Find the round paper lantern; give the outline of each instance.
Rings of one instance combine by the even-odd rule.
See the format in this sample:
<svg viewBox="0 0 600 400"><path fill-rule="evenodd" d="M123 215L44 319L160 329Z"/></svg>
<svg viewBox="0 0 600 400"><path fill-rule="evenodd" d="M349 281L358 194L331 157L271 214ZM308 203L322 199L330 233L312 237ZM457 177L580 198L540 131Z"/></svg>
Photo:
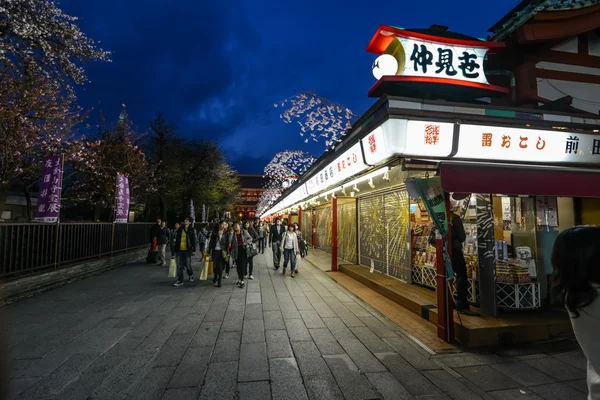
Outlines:
<svg viewBox="0 0 600 400"><path fill-rule="evenodd" d="M396 75L398 70L398 63L397 59L393 56L389 54L383 54L377 58L373 64L372 71L374 76L378 81L382 76Z"/></svg>

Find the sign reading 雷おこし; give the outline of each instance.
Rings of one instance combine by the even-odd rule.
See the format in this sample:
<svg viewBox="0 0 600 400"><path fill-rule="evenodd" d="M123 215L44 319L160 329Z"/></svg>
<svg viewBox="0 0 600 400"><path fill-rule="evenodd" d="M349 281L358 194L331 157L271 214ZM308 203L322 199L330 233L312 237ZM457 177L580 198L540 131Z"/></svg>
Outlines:
<svg viewBox="0 0 600 400"><path fill-rule="evenodd" d="M460 133L458 150L454 158L471 159L484 159L521 162L557 163L590 164L600 164L600 136L570 132L475 125L460 125Z"/></svg>

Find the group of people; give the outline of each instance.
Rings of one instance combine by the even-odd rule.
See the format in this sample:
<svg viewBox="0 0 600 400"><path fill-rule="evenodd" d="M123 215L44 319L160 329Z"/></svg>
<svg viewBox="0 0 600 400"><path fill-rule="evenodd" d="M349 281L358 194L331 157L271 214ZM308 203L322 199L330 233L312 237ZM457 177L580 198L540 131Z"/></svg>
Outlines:
<svg viewBox="0 0 600 400"><path fill-rule="evenodd" d="M187 273L190 283L194 281L192 262L197 248L203 262L207 256L212 261L214 270L213 284L218 287L222 287L222 280L229 278L231 267L235 265L238 277L236 286L243 288L247 279L253 279L254 257L259 254L264 254L265 248L271 246L273 251L273 263L276 270L280 268L283 253L283 274L285 275L289 263L292 278L298 273L298 258L308 250L297 223L285 227L280 219L276 219L274 224L257 221L234 222L222 221L216 223L210 231L208 224L202 224L197 232L190 219L186 218L182 224L176 223L171 231L167 226L167 222L159 219L150 231L151 250L156 247L156 263L161 266L166 266L166 250L169 245L171 253L177 264L177 281L172 285L178 287L184 285L184 269Z"/></svg>

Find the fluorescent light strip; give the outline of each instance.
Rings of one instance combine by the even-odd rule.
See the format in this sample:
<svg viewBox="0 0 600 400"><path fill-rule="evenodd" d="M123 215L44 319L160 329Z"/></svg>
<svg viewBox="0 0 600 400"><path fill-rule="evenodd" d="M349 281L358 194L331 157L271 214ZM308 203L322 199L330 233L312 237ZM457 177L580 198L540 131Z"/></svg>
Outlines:
<svg viewBox="0 0 600 400"><path fill-rule="evenodd" d="M347 183L343 184L343 188L353 187L353 186L357 184L368 180L379 175L381 175L388 171L389 171L390 167L385 167L374 171L368 174L354 180Z"/></svg>
<svg viewBox="0 0 600 400"><path fill-rule="evenodd" d="M281 211L290 209L296 207L300 204L305 203L310 203L318 201L322 197L330 195L338 191L342 191L344 188L351 187L357 184L368 180L374 177L381 175L390 170L390 167L383 167L367 174L361 177L330 190L321 194L315 196L309 200L302 200L289 207L287 206L283 206L279 208L274 207L262 216L261 218L277 213Z"/></svg>

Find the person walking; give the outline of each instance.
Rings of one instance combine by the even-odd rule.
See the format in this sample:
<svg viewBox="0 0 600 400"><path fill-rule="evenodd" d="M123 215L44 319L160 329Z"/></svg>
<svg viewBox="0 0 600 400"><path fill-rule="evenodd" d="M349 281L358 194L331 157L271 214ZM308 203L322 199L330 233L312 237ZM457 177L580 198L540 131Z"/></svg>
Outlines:
<svg viewBox="0 0 600 400"><path fill-rule="evenodd" d="M295 276L295 266L296 258L299 253L299 249L298 240L293 225L289 225L287 231L283 234L281 242L281 249L284 254L284 259L283 270L282 274L285 275L287 266L290 261L291 275L293 279Z"/></svg>
<svg viewBox="0 0 600 400"><path fill-rule="evenodd" d="M178 263L178 279L174 284L175 288L183 285L183 270L186 269L189 277L190 282L194 282L193 271L191 264L192 257L194 256L197 242L195 231L190 224L191 222L189 218L185 218L183 226L182 225L177 232L177 236L175 245L176 255Z"/></svg>
<svg viewBox="0 0 600 400"><path fill-rule="evenodd" d="M273 253L273 259L274 269L277 270L280 268L282 247L281 244L282 237L285 232L284 228L281 224L281 220L278 218L276 218L275 223L270 230L269 236L269 240L271 244Z"/></svg>
<svg viewBox="0 0 600 400"><path fill-rule="evenodd" d="M254 248L254 244L258 242L259 238L259 235L249 221L244 222L244 230L249 233L252 239L252 243L248 251L248 261L246 270L244 274L245 279L254 280L253 273L253 261L254 257L252 254L252 249Z"/></svg>
<svg viewBox="0 0 600 400"><path fill-rule="evenodd" d="M294 231L296 234L298 241L299 249L299 253L297 257L296 258L295 272L296 274L300 272L300 260L305 254L305 249L306 245L304 241L302 232L299 227L298 223L294 223L293 225L294 227Z"/></svg>
<svg viewBox="0 0 600 400"><path fill-rule="evenodd" d="M227 247L228 254L231 254L232 250L232 243L234 238L234 232L233 225L226 221L225 220L226 227L226 231L228 238L228 249ZM229 279L230 270L232 265L234 261L234 258L230 257L229 257L225 265L225 273L223 279Z"/></svg>
<svg viewBox="0 0 600 400"><path fill-rule="evenodd" d="M207 225L206 224L202 224L198 233L198 240L200 257L202 258L206 253L207 255L209 240L209 233L207 229Z"/></svg>
<svg viewBox="0 0 600 400"><path fill-rule="evenodd" d="M265 247L265 243L266 229L264 224L263 223L259 223L258 228L258 251L262 254L264 254Z"/></svg>
<svg viewBox="0 0 600 400"><path fill-rule="evenodd" d="M211 256L213 263L214 276L213 279L213 285L217 285L218 287L222 287L223 272L226 264L229 258L228 250L229 246L229 237L227 231L227 222L221 222L216 225L210 238L208 249L208 251Z"/></svg>
<svg viewBox="0 0 600 400"><path fill-rule="evenodd" d="M173 230L172 229L170 233L171 242L170 245L170 249L172 257L174 258L174 254L176 253L175 248L176 241L177 237L177 233L181 225L179 222L175 222Z"/></svg>
<svg viewBox="0 0 600 400"><path fill-rule="evenodd" d="M238 277L237 286L241 288L245 287L244 276L249 256L250 249L252 245L252 238L248 232L240 227L240 223L237 222L233 224L233 238L231 243L232 247L231 255L233 260L235 261Z"/></svg>
<svg viewBox="0 0 600 400"><path fill-rule="evenodd" d="M600 400L600 342L597 335L600 330L600 302L598 298L600 293L600 251L600 227L590 226L577 226L561 232L556 239L553 249L551 259L555 274L555 292L559 295L569 314L575 336L587 360L587 374L588 400Z"/></svg>
<svg viewBox="0 0 600 400"><path fill-rule="evenodd" d="M171 241L171 233L168 227L166 221L162 221L160 231L158 238L158 265L162 266L166 266L166 251L167 245L170 245Z"/></svg>

